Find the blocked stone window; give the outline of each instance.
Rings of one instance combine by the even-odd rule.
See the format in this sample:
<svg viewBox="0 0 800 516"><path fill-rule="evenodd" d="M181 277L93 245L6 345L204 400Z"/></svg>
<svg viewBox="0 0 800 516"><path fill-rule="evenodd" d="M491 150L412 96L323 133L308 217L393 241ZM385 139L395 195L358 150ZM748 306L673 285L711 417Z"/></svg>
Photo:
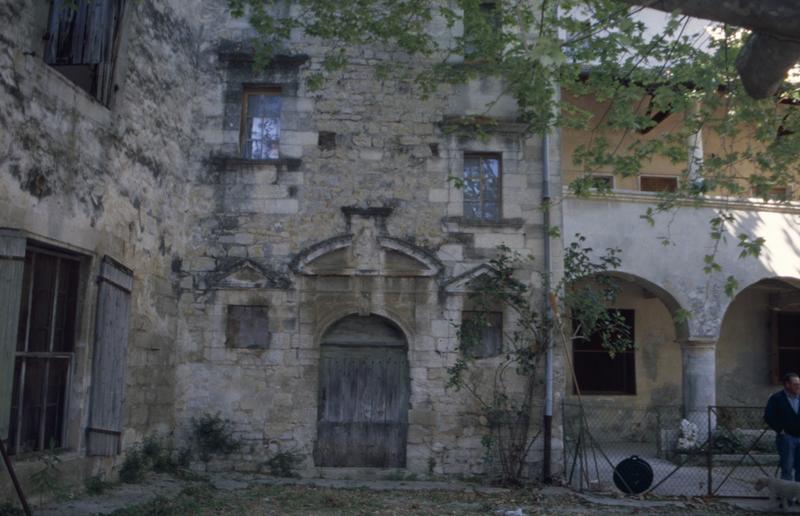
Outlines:
<svg viewBox="0 0 800 516"><path fill-rule="evenodd" d="M28 246L25 255L19 311L10 413L9 450L14 454L62 447L64 443L65 410L67 405L69 378L77 328L77 313L80 261L73 255Z"/></svg>
<svg viewBox="0 0 800 516"><path fill-rule="evenodd" d="M255 349L260 348L268 348L270 344L268 306L238 305L229 305L227 308L226 347Z"/></svg>
<svg viewBox="0 0 800 516"><path fill-rule="evenodd" d="M111 95L115 56L118 48L124 0L52 0L47 31L44 38L45 42L44 60L81 88L104 104L108 104Z"/></svg>
<svg viewBox="0 0 800 516"><path fill-rule="evenodd" d="M281 103L281 90L275 87L255 86L245 86L243 92L242 107L241 143L242 157L246 159L258 160L279 159L279 154Z"/></svg>
<svg viewBox="0 0 800 516"><path fill-rule="evenodd" d="M573 364L578 385L582 394L603 394L636 395L635 362L635 355L633 349L618 352L612 357L604 346L600 332L595 332L586 337L573 340ZM635 310L615 309L624 319L629 332L627 336L632 342L635 338L634 331Z"/></svg>
<svg viewBox="0 0 800 516"><path fill-rule="evenodd" d="M640 190L646 192L674 192L677 190L678 182L678 178L673 176L640 176L639 180L640 182Z"/></svg>
<svg viewBox="0 0 800 516"><path fill-rule="evenodd" d="M468 153L463 156L463 215L466 220L495 222L501 220L501 156L497 154L488 154Z"/></svg>
<svg viewBox="0 0 800 516"><path fill-rule="evenodd" d="M502 312L463 311L462 316L462 323L460 329L461 349L464 354L475 358L487 358L499 355L502 351L503 333Z"/></svg>

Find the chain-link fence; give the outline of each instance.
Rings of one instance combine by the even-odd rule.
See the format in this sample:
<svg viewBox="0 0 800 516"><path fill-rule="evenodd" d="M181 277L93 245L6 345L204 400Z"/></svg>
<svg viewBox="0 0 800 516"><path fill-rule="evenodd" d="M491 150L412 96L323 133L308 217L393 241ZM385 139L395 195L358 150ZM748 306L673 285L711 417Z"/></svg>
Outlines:
<svg viewBox="0 0 800 516"><path fill-rule="evenodd" d="M762 418L764 411L764 407L712 406L709 409L709 420L715 427L709 438L708 455L709 474L711 489L709 494L715 496L758 497L767 494L757 492L753 485L758 478L775 476L777 472L778 457L775 445L775 434L767 428Z"/></svg>
<svg viewBox="0 0 800 516"><path fill-rule="evenodd" d="M777 459L774 449L774 434L766 429L762 421L763 407L709 407L708 420L696 426L682 420L680 406L661 406L644 408L612 407L595 404L578 405L566 403L563 408L564 420L564 459L566 480L575 488L585 490L636 492L642 491L658 495L675 496L708 496L747 497L765 495L755 491L753 484L758 477L775 475ZM634 479L651 476L652 480L635 487L624 473L624 468L634 466Z"/></svg>

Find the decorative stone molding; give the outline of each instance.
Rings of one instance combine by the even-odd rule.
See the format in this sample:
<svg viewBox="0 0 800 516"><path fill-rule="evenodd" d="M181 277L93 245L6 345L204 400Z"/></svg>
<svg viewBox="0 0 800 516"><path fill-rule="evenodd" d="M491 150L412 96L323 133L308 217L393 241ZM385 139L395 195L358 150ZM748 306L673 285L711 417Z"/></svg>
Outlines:
<svg viewBox="0 0 800 516"><path fill-rule="evenodd" d="M288 289L292 286L290 280L284 275L261 265L249 259L238 259L219 270L211 273L208 282L208 288L213 289Z"/></svg>
<svg viewBox="0 0 800 516"><path fill-rule="evenodd" d="M383 276L406 277L435 277L440 275L443 267L440 261L428 251L407 241L389 236L386 227L386 218L392 214L392 208L383 207L360 208L356 207L342 207L348 233L317 243L302 251L295 258L289 266L295 273L308 276Z"/></svg>
<svg viewBox="0 0 800 516"><path fill-rule="evenodd" d="M494 269L489 265L484 263L461 274L450 278L443 282L442 286L442 290L447 293L464 293L470 291L469 284L477 279L494 271Z"/></svg>

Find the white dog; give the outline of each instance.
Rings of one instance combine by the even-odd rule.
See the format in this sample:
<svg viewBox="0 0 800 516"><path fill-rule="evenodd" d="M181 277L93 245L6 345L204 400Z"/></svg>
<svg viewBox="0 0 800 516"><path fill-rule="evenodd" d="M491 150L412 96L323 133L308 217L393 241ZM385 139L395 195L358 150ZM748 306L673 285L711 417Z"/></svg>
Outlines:
<svg viewBox="0 0 800 516"><path fill-rule="evenodd" d="M754 484L755 490L760 491L766 486L769 491L769 499L773 504L777 501L779 507L786 511L790 502L794 500L800 499L800 482L788 481L776 478L764 477L758 479Z"/></svg>

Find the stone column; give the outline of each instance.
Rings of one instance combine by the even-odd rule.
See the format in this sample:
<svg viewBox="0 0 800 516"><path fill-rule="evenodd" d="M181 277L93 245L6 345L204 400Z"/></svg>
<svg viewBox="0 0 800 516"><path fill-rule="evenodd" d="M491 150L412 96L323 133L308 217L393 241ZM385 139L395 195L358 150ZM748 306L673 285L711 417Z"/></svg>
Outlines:
<svg viewBox="0 0 800 516"><path fill-rule="evenodd" d="M708 406L716 404L716 376L715 355L716 341L709 339L685 340L682 345L683 381L683 410L685 419L697 425L699 432L699 441L704 441L708 434L709 426ZM715 420L711 420L711 431L715 426Z"/></svg>

